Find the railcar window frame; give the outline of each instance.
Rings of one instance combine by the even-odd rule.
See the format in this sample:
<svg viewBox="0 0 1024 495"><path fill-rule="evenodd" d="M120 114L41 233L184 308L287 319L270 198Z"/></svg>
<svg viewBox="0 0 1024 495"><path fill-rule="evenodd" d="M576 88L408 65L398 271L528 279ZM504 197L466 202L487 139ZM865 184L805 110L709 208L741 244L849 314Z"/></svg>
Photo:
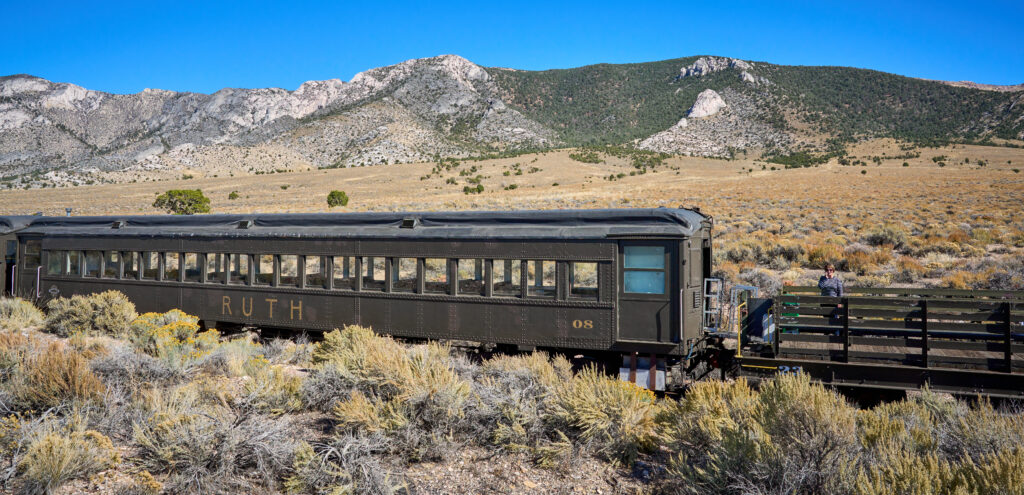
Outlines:
<svg viewBox="0 0 1024 495"><path fill-rule="evenodd" d="M657 300L661 301L669 299L670 295L669 285L671 281L671 275L667 269L672 266L671 259L672 250L668 243L653 241L635 241L620 244L619 279L620 283L619 292L622 297L633 299ZM660 275L661 287L661 292L633 291L628 290L629 277L631 273ZM644 265L642 259L634 259L639 263L631 267L628 258L630 248L656 248L661 250L659 260L661 268ZM653 253L636 253L640 256L646 256L650 257L647 261L655 260Z"/></svg>
<svg viewBox="0 0 1024 495"><path fill-rule="evenodd" d="M162 257L160 252L155 251L142 251L140 254L140 270L142 274L140 280L149 281L159 281L161 278L162 269L160 265Z"/></svg>
<svg viewBox="0 0 1024 495"><path fill-rule="evenodd" d="M226 277L228 285L247 286L252 286L253 270L252 255L245 253L231 253L228 264ZM242 266L244 259L244 267Z"/></svg>
<svg viewBox="0 0 1024 495"><path fill-rule="evenodd" d="M531 259L526 261L526 294L528 298L536 299L551 300L557 299L558 295L558 262L550 259ZM549 280L548 276L550 271L550 275L551 285L546 284ZM552 270L548 270L549 264ZM538 277L538 268L540 273Z"/></svg>
<svg viewBox="0 0 1024 495"><path fill-rule="evenodd" d="M491 259L491 274L490 281L492 297L507 298L520 298L524 297L523 292L525 271L523 269L523 264L526 260L518 259ZM494 265L500 263L500 275ZM499 275L502 280L498 281Z"/></svg>
<svg viewBox="0 0 1024 495"><path fill-rule="evenodd" d="M456 295L463 296L485 296L487 283L486 262L485 258L458 258L453 260L455 267L456 275ZM479 287L473 287L479 284ZM465 272L466 276L462 276Z"/></svg>
<svg viewBox="0 0 1024 495"><path fill-rule="evenodd" d="M136 251L121 251L120 254L122 262L121 278L125 280L140 280L141 266L141 253Z"/></svg>
<svg viewBox="0 0 1024 495"><path fill-rule="evenodd" d="M567 298L571 300L598 301L601 293L601 262L595 261L567 261L566 266L568 271L567 276L568 285ZM593 265L593 286L577 286L577 276L580 272L577 269L577 265Z"/></svg>
<svg viewBox="0 0 1024 495"><path fill-rule="evenodd" d="M44 252L46 260L46 268L45 272L47 276L63 276L65 271L66 259L66 251L60 250L46 250ZM55 266L56 268L56 272L50 269Z"/></svg>
<svg viewBox="0 0 1024 495"><path fill-rule="evenodd" d="M391 292L396 293L419 293L420 279L419 258L411 257L390 257L391 265Z"/></svg>
<svg viewBox="0 0 1024 495"><path fill-rule="evenodd" d="M336 255L331 257L331 273L332 283L331 288L334 290L355 291L357 288L357 282L360 277L359 257L348 255L340 256ZM341 278L337 277L340 272Z"/></svg>
<svg viewBox="0 0 1024 495"><path fill-rule="evenodd" d="M292 254L280 254L275 256L276 260L275 262L276 282L275 286L279 287L294 288L299 288L302 275L300 265L303 262L300 255Z"/></svg>
<svg viewBox="0 0 1024 495"><path fill-rule="evenodd" d="M102 267L104 255L104 252L99 250L85 250L83 258L83 263L82 278L100 278L102 274ZM92 263L93 259L96 262Z"/></svg>
<svg viewBox="0 0 1024 495"><path fill-rule="evenodd" d="M100 278L109 279L121 279L122 267L121 268L122 259L120 255L120 251L110 250L112 251L103 251L103 258L101 262L101 269Z"/></svg>

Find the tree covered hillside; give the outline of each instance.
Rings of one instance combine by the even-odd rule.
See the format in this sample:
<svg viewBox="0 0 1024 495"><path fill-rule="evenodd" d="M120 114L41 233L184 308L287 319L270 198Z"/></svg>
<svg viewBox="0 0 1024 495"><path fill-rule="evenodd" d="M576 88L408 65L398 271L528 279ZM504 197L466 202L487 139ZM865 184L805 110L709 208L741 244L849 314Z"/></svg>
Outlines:
<svg viewBox="0 0 1024 495"><path fill-rule="evenodd" d="M680 70L696 62L698 56L654 62L629 64L602 64L570 69L535 71L489 69L506 102L532 119L557 130L567 144L619 143L641 138L666 129L680 121L701 91L709 88L721 93L727 89L751 98L761 119L779 129L799 122L809 124L813 132L842 137L893 137L916 141L981 140L988 138L1022 139L1024 134L1024 92L994 92L962 87L868 70L840 67L783 66L757 62L749 72L768 81L744 82L739 67L680 78Z"/></svg>

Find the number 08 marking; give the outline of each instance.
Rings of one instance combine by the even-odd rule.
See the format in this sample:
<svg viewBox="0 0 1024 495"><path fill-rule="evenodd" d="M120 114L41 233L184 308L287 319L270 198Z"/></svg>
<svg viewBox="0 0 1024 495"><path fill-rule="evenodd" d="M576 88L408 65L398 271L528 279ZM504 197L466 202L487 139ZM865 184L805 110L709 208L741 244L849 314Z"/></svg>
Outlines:
<svg viewBox="0 0 1024 495"><path fill-rule="evenodd" d="M582 328L587 329L593 329L593 320L573 320L572 323L573 328L578 329Z"/></svg>

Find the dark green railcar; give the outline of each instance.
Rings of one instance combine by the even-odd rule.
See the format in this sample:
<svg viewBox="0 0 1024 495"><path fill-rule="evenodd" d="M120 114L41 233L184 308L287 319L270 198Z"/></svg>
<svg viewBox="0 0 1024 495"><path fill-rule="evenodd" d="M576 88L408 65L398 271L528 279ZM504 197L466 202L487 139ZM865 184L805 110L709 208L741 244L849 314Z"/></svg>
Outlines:
<svg viewBox="0 0 1024 495"><path fill-rule="evenodd" d="M123 291L141 312L179 309L198 316L206 326L249 325L265 328L324 331L350 324L370 326L378 332L406 338L446 339L525 348L545 348L624 363L632 380L652 388L664 388L667 369L699 351L705 339L702 329L703 281L711 271L711 218L694 209L643 209L482 212L72 217L0 217L0 239L8 255L4 260L5 290L36 300L111 290Z"/></svg>

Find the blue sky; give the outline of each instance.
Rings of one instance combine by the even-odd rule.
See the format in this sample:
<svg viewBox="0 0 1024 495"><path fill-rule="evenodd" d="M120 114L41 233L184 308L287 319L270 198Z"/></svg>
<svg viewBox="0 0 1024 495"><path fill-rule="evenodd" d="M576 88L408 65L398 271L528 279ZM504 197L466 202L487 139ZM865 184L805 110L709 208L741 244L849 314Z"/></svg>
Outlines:
<svg viewBox="0 0 1024 495"><path fill-rule="evenodd" d="M458 2L436 5L430 2L202 2L23 2L0 0L0 75L26 73L108 92L133 93L148 87L184 91L211 92L223 87L280 87L292 90L307 79L351 78L356 72L413 58L455 53L481 65L539 70L592 64L651 61L701 54L714 54L782 64L854 66L932 79L965 80L994 84L1024 84L1024 2L827 2L731 2L717 6L712 2Z"/></svg>

